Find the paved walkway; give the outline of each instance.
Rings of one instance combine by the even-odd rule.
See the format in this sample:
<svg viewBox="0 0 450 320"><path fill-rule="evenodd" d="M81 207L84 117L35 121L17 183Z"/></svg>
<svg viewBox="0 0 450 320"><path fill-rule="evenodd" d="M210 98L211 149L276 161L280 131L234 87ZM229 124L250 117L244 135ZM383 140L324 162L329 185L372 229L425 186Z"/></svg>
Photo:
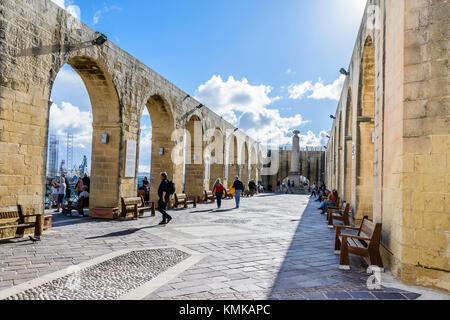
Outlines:
<svg viewBox="0 0 450 320"><path fill-rule="evenodd" d="M107 267L114 268L114 263L122 263L130 250L148 250L138 257L151 256L151 250L157 250L162 259L175 262L163 267L157 258L143 264L152 272L153 279L138 279L132 274L124 274L135 286L110 297L125 299L409 299L426 298L449 299L448 295L438 291L401 285L387 272L382 275L382 290L370 290L366 283L370 275L365 273L366 269L363 260L356 257L351 259L351 271L338 270L339 257L334 254L334 230L328 229L324 217L317 212L317 203L309 202L308 196L266 194L242 200L240 210L234 210L234 201L225 201L222 210L215 210L215 204L203 204L194 209L171 211L174 221L166 226L156 226L161 218L147 216L137 221L104 221L54 215L54 228L45 233L41 242L20 241L0 244L0 297L8 297L30 288L47 288L50 281L56 286L68 284L60 279L71 272L71 266L78 265L84 270L81 279L92 279L94 273ZM164 257L160 252L161 246L171 248ZM36 293L36 299L56 296ZM171 251L178 252L177 260L170 256ZM133 267L121 269L126 273ZM159 264L151 271L153 263ZM78 287L83 286L83 282L79 280ZM111 286L118 286L112 279ZM180 258L180 252L188 253ZM67 293L59 298L68 298Z"/></svg>

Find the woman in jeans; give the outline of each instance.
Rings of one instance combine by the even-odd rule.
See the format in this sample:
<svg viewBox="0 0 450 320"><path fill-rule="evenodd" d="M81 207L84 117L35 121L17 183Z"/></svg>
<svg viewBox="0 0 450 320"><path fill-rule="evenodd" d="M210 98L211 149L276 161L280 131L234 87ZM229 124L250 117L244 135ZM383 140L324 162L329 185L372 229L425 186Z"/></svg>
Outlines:
<svg viewBox="0 0 450 320"><path fill-rule="evenodd" d="M218 178L215 183L212 191L215 195L217 201L217 205L219 209L221 208L221 204L223 193L225 189L225 188L221 183L221 182L220 178Z"/></svg>

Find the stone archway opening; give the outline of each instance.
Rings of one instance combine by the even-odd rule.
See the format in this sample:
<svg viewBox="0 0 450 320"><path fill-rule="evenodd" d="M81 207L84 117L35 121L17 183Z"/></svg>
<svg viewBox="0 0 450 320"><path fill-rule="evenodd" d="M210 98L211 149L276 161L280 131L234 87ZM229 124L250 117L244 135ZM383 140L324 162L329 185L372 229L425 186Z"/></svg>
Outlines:
<svg viewBox="0 0 450 320"><path fill-rule="evenodd" d="M359 95L357 119L357 137L356 160L356 200L355 209L357 216L355 217L357 221L361 220L364 216L368 216L371 220L373 217L374 170L374 141L373 137L374 133L375 99L375 68L374 47L372 39L369 35L365 42L361 66Z"/></svg>
<svg viewBox="0 0 450 320"><path fill-rule="evenodd" d="M233 134L230 139L228 143L228 157L226 165L228 166L228 180L227 178L228 185L232 185L236 176L239 176L238 161L238 148L237 137Z"/></svg>
<svg viewBox="0 0 450 320"><path fill-rule="evenodd" d="M346 109L345 124L345 148L344 171L344 193L345 199L347 203L351 203L352 195L352 163L353 143L353 139L352 135L353 129L353 114L352 91L350 87L348 90Z"/></svg>
<svg viewBox="0 0 450 320"><path fill-rule="evenodd" d="M120 164L121 118L117 93L111 77L104 67L92 58L84 56L78 56L70 59L65 67L61 68L51 83L51 89L52 95L54 87L58 85L58 75L73 77L67 81L76 81L75 73L68 75L67 70L71 67L82 81L86 90L90 105L82 107L84 111L74 106L67 108L66 112L58 116L59 120L63 123L76 123L66 131L74 134L73 141L69 136L66 141L68 145L66 159L66 168L57 168L63 170L65 175L71 175L68 180L74 185L77 175L88 174L89 180L85 180L90 196L89 205L90 209L97 207L117 207L119 195L120 175ZM70 144L76 143L80 144L75 135L82 136L86 143L86 156L80 160L77 153L70 152ZM52 153L53 142L49 140L49 148L48 161L49 167L54 164L54 157ZM49 139L52 140L52 123L49 123ZM78 168L74 168L74 161L79 162ZM85 112L93 114L87 118ZM91 144L91 152L87 152ZM84 162L84 159L87 163L87 169Z"/></svg>
<svg viewBox="0 0 450 320"><path fill-rule="evenodd" d="M158 198L157 192L160 181L160 172L167 172L169 180L173 180L178 191L181 187L181 181L174 179L177 167L172 158L172 152L175 148L176 142L172 140L172 134L175 129L173 116L167 100L160 95L155 94L146 101L146 107L149 115L151 128L151 141L150 145L151 151L150 160L150 200L157 200Z"/></svg>
<svg viewBox="0 0 450 320"><path fill-rule="evenodd" d="M241 146L240 164L239 168L240 168L239 176L245 187L247 188L249 180L249 156L248 145L247 141L244 141L242 147Z"/></svg>
<svg viewBox="0 0 450 320"><path fill-rule="evenodd" d="M189 120L185 128L186 134L185 151L186 149L185 158L185 174L184 191L187 195L192 196L202 197L204 189L205 179L205 172L206 174L204 159L205 161L205 156L203 153L203 131L201 119L197 115L193 115Z"/></svg>
<svg viewBox="0 0 450 320"><path fill-rule="evenodd" d="M151 180L151 173L152 137L152 123L148 108L144 108L140 121L138 136L139 151L138 170L138 195L143 193L146 201L150 201L150 193L149 184L146 182Z"/></svg>
<svg viewBox="0 0 450 320"><path fill-rule="evenodd" d="M215 128L211 138L210 136L209 145L205 149L205 159L209 156L209 179L205 178L205 188L209 187L208 190L212 190L214 184L217 179L221 179L222 183L226 184L225 178L224 165L224 141L222 132L219 128ZM205 161L205 173L207 170L207 164Z"/></svg>
<svg viewBox="0 0 450 320"><path fill-rule="evenodd" d="M256 144L254 144L251 149L252 150L250 156L250 167L251 165L250 174L250 179L255 181L256 185L258 183L259 177L258 159L257 148Z"/></svg>
<svg viewBox="0 0 450 320"><path fill-rule="evenodd" d="M342 167L343 141L342 137L343 129L342 112L340 112L339 117L338 126L338 130L337 157L337 168L338 172L337 179L337 191L338 189L340 195L342 196L343 188L343 172Z"/></svg>

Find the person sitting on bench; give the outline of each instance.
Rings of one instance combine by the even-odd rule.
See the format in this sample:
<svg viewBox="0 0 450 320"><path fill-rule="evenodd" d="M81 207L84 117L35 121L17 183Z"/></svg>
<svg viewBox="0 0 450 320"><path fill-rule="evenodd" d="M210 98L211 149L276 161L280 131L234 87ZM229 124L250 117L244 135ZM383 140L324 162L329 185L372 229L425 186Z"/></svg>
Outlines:
<svg viewBox="0 0 450 320"><path fill-rule="evenodd" d="M89 205L89 195L90 197L88 190L87 192L88 188L87 186L83 186L82 188L82 192L80 193L79 198L83 198L83 207L88 207Z"/></svg>
<svg viewBox="0 0 450 320"><path fill-rule="evenodd" d="M336 204L339 196L337 190L333 190L331 194L329 195L328 200L326 200L320 204L322 205L318 208L322 210L321 214L325 214L326 206L330 207L334 207Z"/></svg>

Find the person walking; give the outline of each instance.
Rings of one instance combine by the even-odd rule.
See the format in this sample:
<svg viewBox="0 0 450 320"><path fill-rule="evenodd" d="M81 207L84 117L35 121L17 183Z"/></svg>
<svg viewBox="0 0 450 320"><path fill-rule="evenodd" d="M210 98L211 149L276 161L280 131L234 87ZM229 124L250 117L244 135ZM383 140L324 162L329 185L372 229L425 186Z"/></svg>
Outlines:
<svg viewBox="0 0 450 320"><path fill-rule="evenodd" d="M225 188L221 183L221 182L220 178L218 178L215 183L212 191L216 198L218 210L219 209L221 208L222 199Z"/></svg>
<svg viewBox="0 0 450 320"><path fill-rule="evenodd" d="M234 190L235 188L235 196L234 194L236 205L236 209L238 209L240 204L240 200L241 194L245 189L244 184L238 179L240 178L236 176L233 185Z"/></svg>
<svg viewBox="0 0 450 320"><path fill-rule="evenodd" d="M166 210L168 202L169 202L171 193L169 189L169 182L167 178L167 173L163 171L160 175L161 182L158 189L158 198L159 196L158 205L158 210L162 215L162 221L158 224L161 225L165 225L169 223L172 219L172 217L168 214Z"/></svg>

